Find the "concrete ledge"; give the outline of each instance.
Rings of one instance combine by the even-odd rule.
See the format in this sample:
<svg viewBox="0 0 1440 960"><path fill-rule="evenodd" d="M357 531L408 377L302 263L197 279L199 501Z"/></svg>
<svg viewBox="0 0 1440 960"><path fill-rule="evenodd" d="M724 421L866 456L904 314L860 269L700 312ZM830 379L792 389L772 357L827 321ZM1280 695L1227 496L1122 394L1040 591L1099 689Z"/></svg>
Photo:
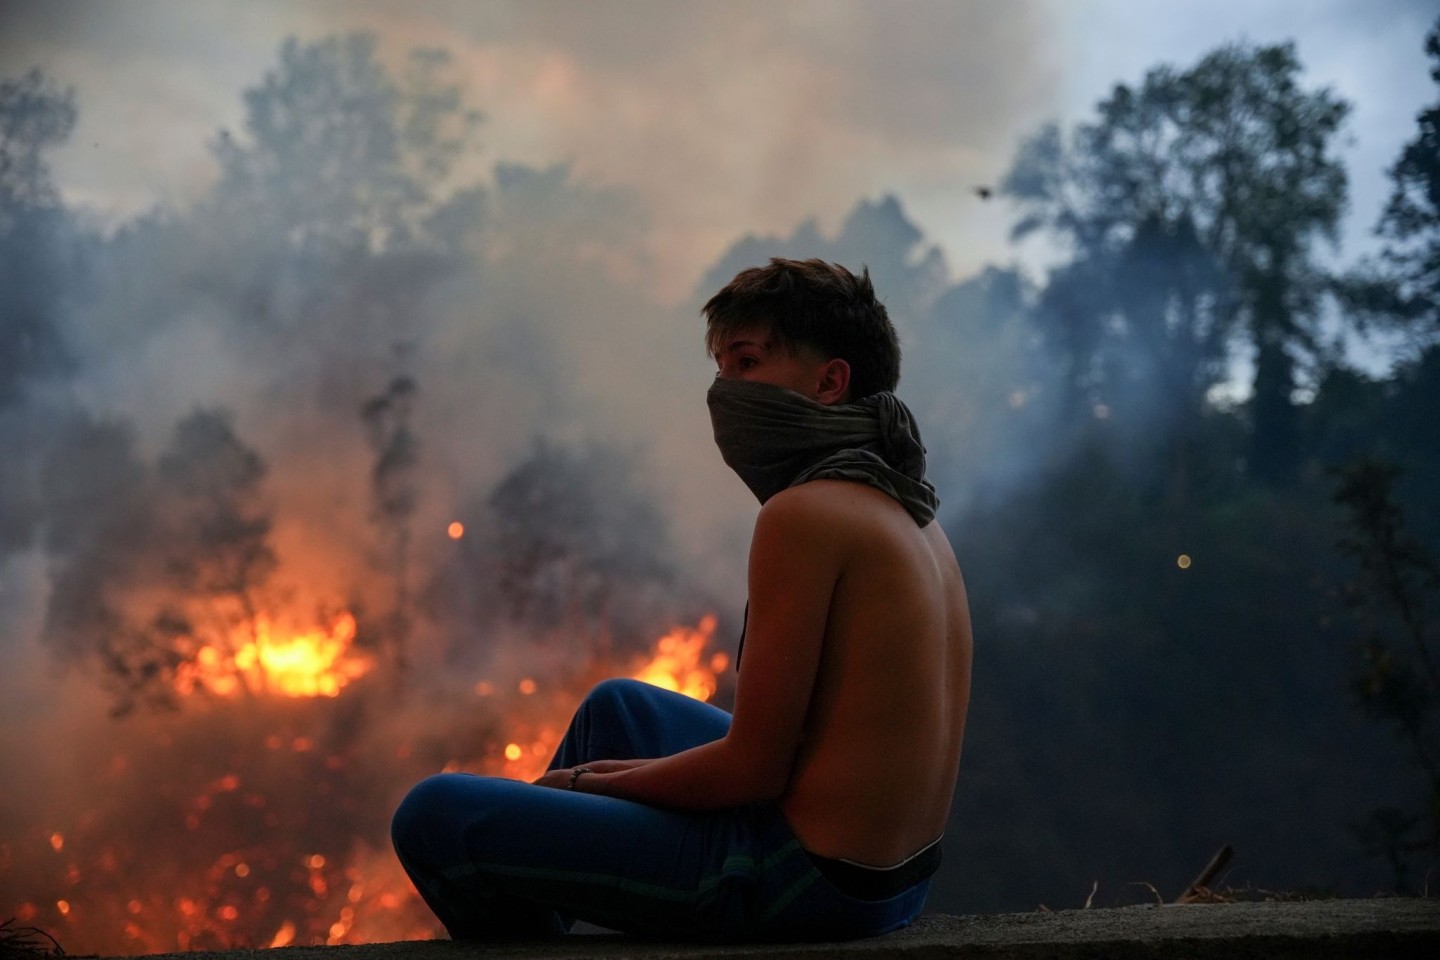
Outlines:
<svg viewBox="0 0 1440 960"><path fill-rule="evenodd" d="M577 960L594 957L612 960L800 960L839 955L864 960L963 958L1050 960L1155 958L1209 960L1316 958L1440 958L1440 899L1385 899L1149 906L982 916L927 916L906 930L878 938L840 944L726 945L657 943L610 935L576 936L554 940L498 943L419 941L334 947L290 947L268 950L201 952L162 955L173 960L342 960Z"/></svg>

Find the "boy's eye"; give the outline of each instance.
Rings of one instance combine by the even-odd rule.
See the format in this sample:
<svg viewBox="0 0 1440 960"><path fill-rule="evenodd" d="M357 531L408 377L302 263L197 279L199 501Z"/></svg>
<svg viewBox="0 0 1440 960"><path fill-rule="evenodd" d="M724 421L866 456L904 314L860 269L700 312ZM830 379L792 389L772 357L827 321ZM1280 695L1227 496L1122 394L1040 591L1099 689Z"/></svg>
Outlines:
<svg viewBox="0 0 1440 960"><path fill-rule="evenodd" d="M749 369L755 366L759 362L755 357L745 356L737 359L737 366L743 370Z"/></svg>

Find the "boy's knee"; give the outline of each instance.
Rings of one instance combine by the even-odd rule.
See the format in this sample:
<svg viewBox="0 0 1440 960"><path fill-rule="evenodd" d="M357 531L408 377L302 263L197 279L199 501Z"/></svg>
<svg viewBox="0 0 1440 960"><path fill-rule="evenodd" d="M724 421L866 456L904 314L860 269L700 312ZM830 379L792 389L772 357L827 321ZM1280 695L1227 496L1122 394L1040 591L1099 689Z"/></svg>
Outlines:
<svg viewBox="0 0 1440 960"><path fill-rule="evenodd" d="M610 678L597 683L587 695L584 702L588 705L608 705L629 702L653 689L654 688L642 681L626 678Z"/></svg>
<svg viewBox="0 0 1440 960"><path fill-rule="evenodd" d="M412 848L417 844L422 843L438 821L442 820L441 811L446 807L453 792L453 774L438 774L428 777L412 787L396 809L391 821L391 840L397 850Z"/></svg>

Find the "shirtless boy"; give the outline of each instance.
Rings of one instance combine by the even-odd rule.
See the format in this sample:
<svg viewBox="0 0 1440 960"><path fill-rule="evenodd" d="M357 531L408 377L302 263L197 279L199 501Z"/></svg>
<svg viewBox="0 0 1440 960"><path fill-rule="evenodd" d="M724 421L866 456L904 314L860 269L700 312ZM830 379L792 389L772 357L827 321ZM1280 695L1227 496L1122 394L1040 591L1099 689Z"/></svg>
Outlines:
<svg viewBox="0 0 1440 960"><path fill-rule="evenodd" d="M826 262L778 260L741 273L706 304L707 345L719 368L708 399L720 453L761 501L749 558L749 600L733 714L632 680L606 681L581 704L548 773L534 784L459 774L441 774L417 784L395 814L393 834L398 855L426 901L455 938L521 936L564 931L575 918L646 936L731 940L839 940L882 933L909 924L923 908L956 782L970 685L971 631L964 585L953 552L933 514L939 502L924 475L924 450L908 410L892 394L899 377L899 349L893 328L868 279Z"/></svg>

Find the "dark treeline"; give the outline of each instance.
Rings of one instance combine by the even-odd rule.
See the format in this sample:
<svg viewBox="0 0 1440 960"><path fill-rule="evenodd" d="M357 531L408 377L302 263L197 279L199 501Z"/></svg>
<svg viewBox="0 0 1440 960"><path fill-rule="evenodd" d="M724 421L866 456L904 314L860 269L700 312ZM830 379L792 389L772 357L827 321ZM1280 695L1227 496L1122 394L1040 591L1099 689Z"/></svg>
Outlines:
<svg viewBox="0 0 1440 960"><path fill-rule="evenodd" d="M1349 106L1337 92L1306 88L1294 48L1236 45L1117 88L1075 129L1044 128L1023 145L997 192L1018 210L1016 235L1043 234L1063 255L1044 278L996 265L958 283L894 199L860 203L834 237L803 223L788 236L743 238L704 277L696 298L768 255L820 256L871 269L908 346L902 392L921 416L948 528L968 576L977 640L975 696L960 789L932 909L950 912L1080 906L1097 882L1096 904L1176 896L1222 842L1237 848L1227 887L1360 894L1420 888L1435 866L1440 810L1434 559L1440 549L1440 299L1440 96L1391 170L1394 197L1377 218L1383 253L1338 272L1323 255L1346 209L1346 171L1336 156ZM288 561L271 537L297 473L335 493L334 545L350 547L361 638L405 665L407 644L436 633L451 664L479 628L590 643L637 635L717 602L714 586L698 586L638 472L602 443L549 442L556 422L585 424L631 408L599 405L584 372L634 325L653 358L698 354L694 316L672 317L620 278L642 228L629 198L571 182L567 170L498 165L489 184L453 183L451 173L481 119L444 80L445 56L420 52L398 80L378 65L372 40L356 37L284 46L278 67L247 96L247 130L214 141L220 180L192 210L148 213L107 234L61 202L44 160L75 126L76 97L39 73L0 81L0 468L0 563L36 551L47 559L46 644L64 657L102 659L121 706L134 707L184 660L202 595L207 615L241 625L278 590ZM195 363L207 406L126 418L94 399L116 382ZM451 518L439 500L479 533L445 556L413 535L418 523ZM1365 373L1350 358L1385 343L1384 375ZM1440 84L1440 24L1427 40Z"/></svg>
<svg viewBox="0 0 1440 960"><path fill-rule="evenodd" d="M1016 422L1016 437L1057 451L1046 467L1002 495L983 495L946 519L968 572L978 637L976 700L946 896L957 906L1079 905L1098 881L1097 903L1120 902L1177 896L1222 843L1238 850L1222 886L1357 895L1424 888L1440 863L1440 688L1435 556L1440 545L1440 311L1440 100L1420 117L1418 132L1392 170L1393 198L1378 222L1384 254L1338 275L1317 257L1317 242L1333 239L1346 202L1346 172L1334 153L1348 107L1333 91L1305 89L1295 49L1287 46L1221 48L1187 69L1156 67L1136 87L1119 86L1074 130L1045 129L1025 144L1001 187L1023 213L1015 232L1046 231L1066 253L1015 318L1030 334L1016 340L1050 347L1018 389L1049 400L1050 433ZM1402 346L1381 378L1354 369L1345 349L1382 330ZM1427 40L1440 83L1440 24ZM934 319L971 327L976 320L957 314Z"/></svg>

